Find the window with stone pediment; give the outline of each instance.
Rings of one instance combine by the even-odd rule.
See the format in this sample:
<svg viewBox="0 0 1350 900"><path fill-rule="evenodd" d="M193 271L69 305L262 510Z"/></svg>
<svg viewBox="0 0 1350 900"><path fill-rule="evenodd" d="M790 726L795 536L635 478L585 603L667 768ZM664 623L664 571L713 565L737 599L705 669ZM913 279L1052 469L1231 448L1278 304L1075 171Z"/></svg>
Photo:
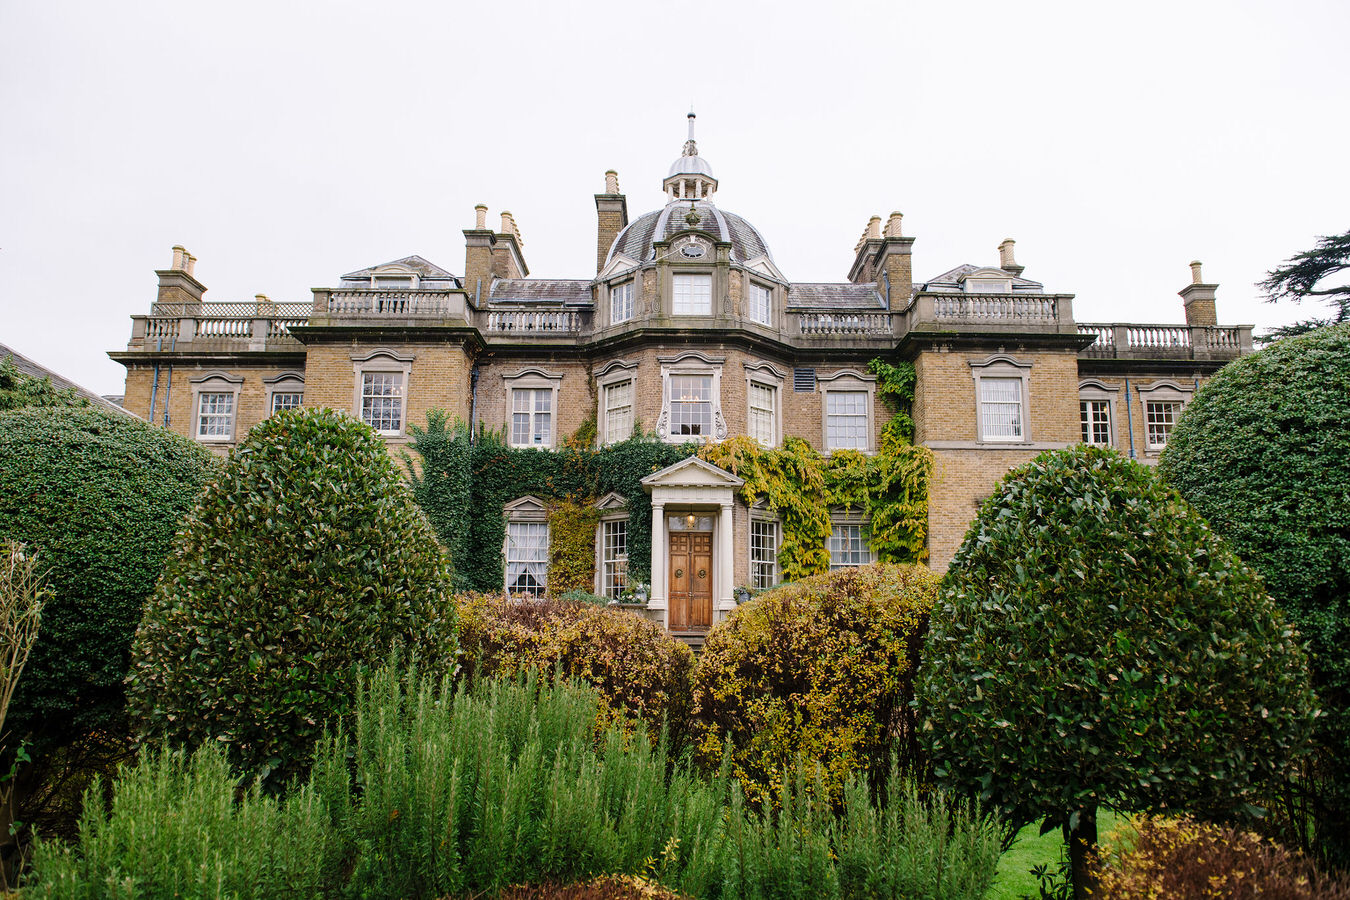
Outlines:
<svg viewBox="0 0 1350 900"><path fill-rule="evenodd" d="M727 427L722 414L721 388L722 358L714 358L696 352L662 360L662 411L658 421L657 431L665 441L672 443L718 441L727 438Z"/></svg>
<svg viewBox="0 0 1350 900"><path fill-rule="evenodd" d="M975 388L977 441L987 443L1022 443L1031 441L1029 429L1029 394L1030 364L1005 355L995 355L984 359L969 361Z"/></svg>
<svg viewBox="0 0 1350 900"><path fill-rule="evenodd" d="M192 433L196 440L204 442L229 442L235 439L236 422L239 396L243 381L242 377L219 372L192 379L194 425Z"/></svg>
<svg viewBox="0 0 1350 900"><path fill-rule="evenodd" d="M413 357L394 353L389 350L379 350L362 357L353 357L355 384L354 408L361 420L381 434L389 437L402 436L406 423L407 390Z"/></svg>
<svg viewBox="0 0 1350 900"><path fill-rule="evenodd" d="M1084 381L1079 385L1081 441L1088 445L1110 446L1114 444L1115 398L1116 389L1108 387L1100 381Z"/></svg>
<svg viewBox="0 0 1350 900"><path fill-rule="evenodd" d="M506 505L504 512L507 519L503 553L505 565L504 590L508 595L542 597L547 589L549 532L545 507L537 498L526 496Z"/></svg>
<svg viewBox="0 0 1350 900"><path fill-rule="evenodd" d="M1145 432L1145 452L1154 456L1165 448L1173 430L1193 392L1172 381L1158 381L1138 388L1138 392L1143 403Z"/></svg>
<svg viewBox="0 0 1350 900"><path fill-rule="evenodd" d="M631 437L635 424L636 376L637 369L636 364L630 361L614 360L596 371L595 377L599 398L597 413L597 440L602 446L619 442Z"/></svg>
<svg viewBox="0 0 1350 900"><path fill-rule="evenodd" d="M504 376L508 404L506 424L509 444L513 447L551 448L555 443L557 398L562 376L537 369L527 369L514 375Z"/></svg>
<svg viewBox="0 0 1350 900"><path fill-rule="evenodd" d="M872 412L875 387L875 377L848 371L817 377L823 391L823 429L824 445L827 451L850 449L868 452L874 447Z"/></svg>

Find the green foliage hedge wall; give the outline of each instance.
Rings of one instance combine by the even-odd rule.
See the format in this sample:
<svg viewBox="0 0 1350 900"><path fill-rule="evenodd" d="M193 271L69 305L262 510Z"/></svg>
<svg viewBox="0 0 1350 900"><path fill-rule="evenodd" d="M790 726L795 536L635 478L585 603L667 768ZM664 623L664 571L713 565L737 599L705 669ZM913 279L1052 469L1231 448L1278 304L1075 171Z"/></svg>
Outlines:
<svg viewBox="0 0 1350 900"><path fill-rule="evenodd" d="M129 695L147 730L189 747L217 740L245 772L264 775L275 786L306 767L311 749L330 720L348 710L358 679L399 650L418 655L428 669L449 671L456 655L450 572L436 537L379 437L368 426L335 411L306 409L279 412L253 428L231 455L220 478L210 486L185 525L136 636Z"/></svg>
<svg viewBox="0 0 1350 900"><path fill-rule="evenodd" d="M28 408L0 414L0 537L18 540L33 549L55 597L47 604L36 645L23 673L7 722L15 735L31 734L39 751L95 731L116 729L122 715L130 643L178 529L206 482L220 467L210 453L190 441L127 416L85 408Z"/></svg>

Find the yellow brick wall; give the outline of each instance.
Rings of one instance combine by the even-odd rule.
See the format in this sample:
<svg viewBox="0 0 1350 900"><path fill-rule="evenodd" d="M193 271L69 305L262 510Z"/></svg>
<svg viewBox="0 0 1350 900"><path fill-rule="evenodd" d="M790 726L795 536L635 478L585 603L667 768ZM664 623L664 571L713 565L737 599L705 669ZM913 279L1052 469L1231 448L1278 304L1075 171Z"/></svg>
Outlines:
<svg viewBox="0 0 1350 900"><path fill-rule="evenodd" d="M385 344L352 342L337 344L318 344L307 347L305 406L333 408L359 417L356 401L356 382L353 357L363 357L380 348L391 350L399 356L413 358L406 387L405 428L410 424L425 424L428 412L433 409L444 409L451 417L467 422L469 418L469 386L471 363L466 350L459 344L436 342ZM405 436L386 439L391 444L407 443Z"/></svg>
<svg viewBox="0 0 1350 900"><path fill-rule="evenodd" d="M561 375L553 418L553 447L558 447L565 438L577 430L594 412L595 401L588 368L583 362L573 360L541 362L522 360L497 360L479 367L477 421L483 427L500 432L509 440L511 417L506 376L513 376L526 370L539 370L551 376Z"/></svg>
<svg viewBox="0 0 1350 900"><path fill-rule="evenodd" d="M916 439L920 444L935 441L976 441L978 435L975 384L971 362L984 361L989 353L953 351L923 351L916 360L916 394L915 403ZM1008 353L1020 363L1030 363L1027 397L1029 414L1029 439L1034 442L1074 442L1079 439L1078 366L1076 354L1069 352Z"/></svg>
<svg viewBox="0 0 1350 900"><path fill-rule="evenodd" d="M234 377L243 376L236 402L234 441L212 441L203 443L223 453L243 438L249 430L268 415L266 379L288 372L299 372L302 366L221 366L187 365L179 363L172 366L160 364L157 386L153 366L134 364L128 367L124 404L126 409L149 421L152 392L155 402L153 425L164 426L167 406L169 430L189 438L195 438L196 411L193 406L193 380L212 373L224 373Z"/></svg>
<svg viewBox="0 0 1350 900"><path fill-rule="evenodd" d="M936 572L944 572L962 541L982 501L993 493L994 487L1007 471L1034 458L1038 451L1024 450L940 450L934 451L935 469L930 489L929 526L929 565Z"/></svg>

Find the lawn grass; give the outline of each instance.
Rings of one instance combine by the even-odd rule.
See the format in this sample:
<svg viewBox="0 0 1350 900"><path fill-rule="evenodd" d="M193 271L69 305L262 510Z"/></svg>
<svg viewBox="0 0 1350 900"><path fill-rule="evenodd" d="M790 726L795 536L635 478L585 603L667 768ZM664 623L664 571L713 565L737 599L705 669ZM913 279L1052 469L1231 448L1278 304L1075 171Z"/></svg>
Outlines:
<svg viewBox="0 0 1350 900"><path fill-rule="evenodd" d="M1040 823L1025 826L1018 834L1012 846L1000 857L996 879L985 900L1019 900L1024 897L1039 898L1037 879L1030 874L1031 867L1040 865L1057 866L1064 843L1061 830L1057 828L1044 835L1039 835ZM1098 819L1098 838L1104 841L1116 825L1117 815L1109 810L1101 810Z"/></svg>

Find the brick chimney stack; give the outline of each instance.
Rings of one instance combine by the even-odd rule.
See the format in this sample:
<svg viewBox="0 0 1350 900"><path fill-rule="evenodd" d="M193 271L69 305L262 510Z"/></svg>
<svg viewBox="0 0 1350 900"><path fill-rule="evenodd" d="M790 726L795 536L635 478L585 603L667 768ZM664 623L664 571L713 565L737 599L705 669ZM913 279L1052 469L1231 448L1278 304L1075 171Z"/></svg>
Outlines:
<svg viewBox="0 0 1350 900"><path fill-rule="evenodd" d="M155 271L159 281L157 297L157 302L168 303L200 303L206 287L194 277L193 271L195 266L196 258L180 245L174 245L172 249L172 260L169 269Z"/></svg>
<svg viewBox="0 0 1350 900"><path fill-rule="evenodd" d="M1015 241L1009 237L999 244L998 248L1000 256L1000 268L1014 277L1019 276L1024 271L1025 267L1017 263L1014 257Z"/></svg>
<svg viewBox="0 0 1350 900"><path fill-rule="evenodd" d="M492 282L492 261L495 237L492 231L486 226L487 206L481 203L475 206L475 224L473 228L464 230L466 249L464 286L470 297L477 298L489 290Z"/></svg>
<svg viewBox="0 0 1350 900"><path fill-rule="evenodd" d="M497 278L522 278L528 276L528 270L523 257L523 240L518 226L512 213L504 210L501 214L501 230L493 236L495 240L492 250L492 275Z"/></svg>
<svg viewBox="0 0 1350 900"><path fill-rule="evenodd" d="M598 221L597 234L597 273L603 268L610 248L619 234L628 224L628 214L625 195L620 192L617 172L609 169L605 174L605 193L595 195Z"/></svg>
<svg viewBox="0 0 1350 900"><path fill-rule="evenodd" d="M903 215L895 210L888 217L883 228L881 216L871 217L855 248L855 260L849 274L849 280L856 284L875 282L878 291L886 301L891 310L901 310L907 306L912 292L912 246L914 238L904 236L902 230Z"/></svg>
<svg viewBox="0 0 1350 900"><path fill-rule="evenodd" d="M1188 326L1217 326L1216 294L1218 285L1203 283L1201 271L1202 264L1199 260L1190 262L1192 273L1192 282L1178 293L1182 297Z"/></svg>

